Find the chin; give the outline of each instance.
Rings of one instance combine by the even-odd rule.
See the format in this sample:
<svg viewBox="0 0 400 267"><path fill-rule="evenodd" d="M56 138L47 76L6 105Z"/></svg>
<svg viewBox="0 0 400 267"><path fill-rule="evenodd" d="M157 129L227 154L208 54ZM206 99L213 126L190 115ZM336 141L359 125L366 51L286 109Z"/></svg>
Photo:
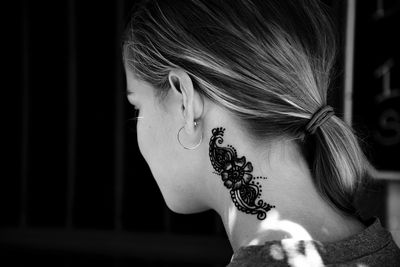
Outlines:
<svg viewBox="0 0 400 267"><path fill-rule="evenodd" d="M195 202L193 199L189 200L177 199L176 198L172 199L166 198L163 194L165 202L168 208L172 211L179 214L191 214L203 212L209 210L210 208Z"/></svg>

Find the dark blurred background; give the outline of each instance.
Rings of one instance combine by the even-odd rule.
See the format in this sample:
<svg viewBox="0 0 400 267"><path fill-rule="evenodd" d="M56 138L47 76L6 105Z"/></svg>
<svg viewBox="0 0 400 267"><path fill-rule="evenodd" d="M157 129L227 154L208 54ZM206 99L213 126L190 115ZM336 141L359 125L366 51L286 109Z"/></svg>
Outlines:
<svg viewBox="0 0 400 267"><path fill-rule="evenodd" d="M121 33L135 0L98 1L79 0L36 1L20 0L6 2L2 8L3 17L2 44L7 47L2 52L3 71L1 84L2 114L2 166L0 192L0 266L7 266L119 266L224 266L229 262L232 252L220 219L213 211L191 215L177 215L168 210L145 162L139 153L134 132L129 125L129 120L134 114L125 97L125 80L121 58ZM334 85L335 89L329 101L335 106L336 112L355 127L361 138L367 154L376 167L371 173L375 179L364 188L357 201L364 217L378 216L382 222L400 240L400 173L399 52L398 30L399 24L399 0L379 1L324 0L330 7L341 38L341 53L338 59L338 73Z"/></svg>

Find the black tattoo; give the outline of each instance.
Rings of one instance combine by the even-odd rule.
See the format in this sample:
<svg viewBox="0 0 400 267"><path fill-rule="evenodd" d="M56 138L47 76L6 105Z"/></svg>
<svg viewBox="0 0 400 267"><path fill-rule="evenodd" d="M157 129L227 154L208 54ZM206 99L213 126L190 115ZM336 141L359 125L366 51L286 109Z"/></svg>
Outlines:
<svg viewBox="0 0 400 267"><path fill-rule="evenodd" d="M238 158L236 149L229 145L225 147L218 146L223 143L224 128L221 127L212 129L212 137L210 138L209 149L209 154L212 166L218 175L220 175L224 184L230 191L231 197L235 205L239 210L248 214L256 214L259 220L264 220L266 217L266 213L275 206L265 203L261 198L261 185L254 180L259 179L268 179L265 177L253 177L252 173L253 169L251 162L246 162L245 156Z"/></svg>

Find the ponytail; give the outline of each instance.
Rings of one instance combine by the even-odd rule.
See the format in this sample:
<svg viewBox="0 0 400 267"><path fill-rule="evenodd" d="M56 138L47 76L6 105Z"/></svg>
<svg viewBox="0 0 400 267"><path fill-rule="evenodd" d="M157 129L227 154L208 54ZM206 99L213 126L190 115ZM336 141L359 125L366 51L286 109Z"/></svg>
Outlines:
<svg viewBox="0 0 400 267"><path fill-rule="evenodd" d="M342 120L335 116L333 116L319 127L315 134L308 137L312 144L314 152L311 161L312 170L315 184L323 197L327 199L342 211L348 214L354 214L356 210L353 204L355 193L367 171L368 163L359 145L357 138L350 127Z"/></svg>

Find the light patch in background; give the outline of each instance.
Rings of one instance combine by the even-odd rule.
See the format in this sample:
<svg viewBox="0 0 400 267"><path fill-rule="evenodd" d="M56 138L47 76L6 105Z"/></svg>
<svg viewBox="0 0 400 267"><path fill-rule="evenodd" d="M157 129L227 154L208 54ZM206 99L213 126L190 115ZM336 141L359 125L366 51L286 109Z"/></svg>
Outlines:
<svg viewBox="0 0 400 267"><path fill-rule="evenodd" d="M396 244L396 245L400 247L400 204L399 206L400 200L400 182L398 181L392 181L388 183L387 202L387 216L388 224L387 228L391 233Z"/></svg>

